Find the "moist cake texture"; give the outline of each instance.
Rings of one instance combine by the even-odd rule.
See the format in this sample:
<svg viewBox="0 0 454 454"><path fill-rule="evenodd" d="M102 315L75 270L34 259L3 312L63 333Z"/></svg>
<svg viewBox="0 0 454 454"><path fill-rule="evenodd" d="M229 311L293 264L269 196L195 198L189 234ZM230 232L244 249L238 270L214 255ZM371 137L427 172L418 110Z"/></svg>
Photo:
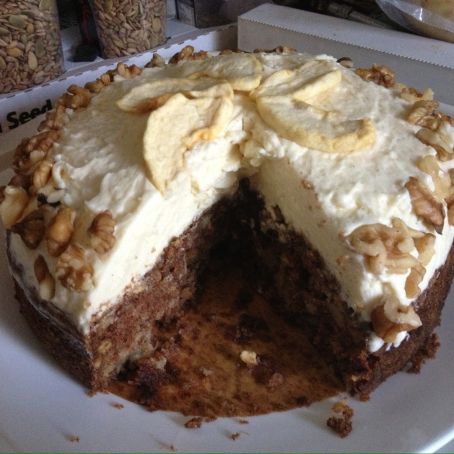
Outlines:
<svg viewBox="0 0 454 454"><path fill-rule="evenodd" d="M6 227L11 270L25 315L36 332L67 368L93 389L101 389L125 362L153 350L152 322L176 313L185 301L195 297L197 283L212 248L221 241L237 242L253 258L266 283L270 300L277 301L277 309L294 317L312 333L312 340L336 366L351 390L365 395L388 376L404 366L428 338L436 325L452 277L451 250L454 234L452 163L454 130L452 118L440 113L430 91L423 93L397 83L386 66L354 71L326 55L314 56L284 50L268 53L224 53L214 57L186 48L166 65L157 55L145 70L122 65L84 88L72 86L41 126L41 133L17 147L14 166L17 174L2 191L1 217Z"/></svg>

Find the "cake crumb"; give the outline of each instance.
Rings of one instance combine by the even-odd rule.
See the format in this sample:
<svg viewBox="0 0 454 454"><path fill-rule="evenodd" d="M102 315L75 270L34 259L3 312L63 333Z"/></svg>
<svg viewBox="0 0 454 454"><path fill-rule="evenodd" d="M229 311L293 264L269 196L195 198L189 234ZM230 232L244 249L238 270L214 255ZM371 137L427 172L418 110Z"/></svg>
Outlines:
<svg viewBox="0 0 454 454"><path fill-rule="evenodd" d="M70 434L72 435L67 435L66 438L69 442L74 443L78 443L80 441L80 437L76 435L74 435Z"/></svg>
<svg viewBox="0 0 454 454"><path fill-rule="evenodd" d="M437 334L433 333L430 337L425 345L420 348L409 362L407 370L408 373L420 373L422 366L425 364L426 360L435 358L437 352L440 346L440 342Z"/></svg>
<svg viewBox="0 0 454 454"><path fill-rule="evenodd" d="M190 429L200 428L202 424L203 421L201 417L195 417L190 419L183 425L187 428Z"/></svg>
<svg viewBox="0 0 454 454"><path fill-rule="evenodd" d="M348 436L352 430L352 419L354 412L352 408L347 405L344 401L339 401L334 404L332 408L333 412L340 416L330 416L326 422L327 426L337 433L341 438Z"/></svg>
<svg viewBox="0 0 454 454"><path fill-rule="evenodd" d="M249 424L249 421L245 419L241 419L241 418L237 420L239 424Z"/></svg>
<svg viewBox="0 0 454 454"><path fill-rule="evenodd" d="M240 437L240 433L239 432L235 432L230 434L230 438L234 441L238 439Z"/></svg>
<svg viewBox="0 0 454 454"><path fill-rule="evenodd" d="M112 401L111 406L119 410L123 409L124 407L124 405L120 403L114 402L113 403Z"/></svg>

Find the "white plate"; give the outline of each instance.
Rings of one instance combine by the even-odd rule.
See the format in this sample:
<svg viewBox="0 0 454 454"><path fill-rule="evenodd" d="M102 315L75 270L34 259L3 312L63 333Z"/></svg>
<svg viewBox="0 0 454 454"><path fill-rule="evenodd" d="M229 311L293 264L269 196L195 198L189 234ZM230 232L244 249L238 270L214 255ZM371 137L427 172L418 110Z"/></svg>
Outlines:
<svg viewBox="0 0 454 454"><path fill-rule="evenodd" d="M454 290L448 296L439 333L442 346L435 359L426 364L419 375L400 373L392 377L375 392L369 402L348 402L354 408L353 431L346 439L340 439L324 425L333 401L326 401L309 407L286 412L248 418L249 425L242 425L234 418L222 418L192 430L184 428L183 423L188 419L175 413L161 412L150 413L138 406L112 395L100 394L90 398L76 381L58 367L33 336L19 313L7 267L3 243L0 247L0 285L2 289L0 307L0 451L169 451L172 447L178 451L380 451L434 452L454 438L454 330ZM241 436L234 442L229 436L238 431ZM68 436L79 436L79 442L69 442ZM111 403L122 403L125 407L119 411ZM4 172L0 179L7 178Z"/></svg>

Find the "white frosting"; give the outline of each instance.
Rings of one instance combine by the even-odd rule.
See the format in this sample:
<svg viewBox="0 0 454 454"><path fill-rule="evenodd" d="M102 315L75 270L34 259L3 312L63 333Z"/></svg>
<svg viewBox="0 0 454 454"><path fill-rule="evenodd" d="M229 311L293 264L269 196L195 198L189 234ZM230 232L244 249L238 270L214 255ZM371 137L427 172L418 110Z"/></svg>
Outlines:
<svg viewBox="0 0 454 454"><path fill-rule="evenodd" d="M390 225L391 218L398 217L411 227L420 230L428 230L413 213L410 198L404 185L410 175L416 176L432 188L432 180L415 166L418 157L436 153L414 137L417 128L404 120L407 103L385 88L365 82L343 67L343 79L332 95L326 98L320 107L340 112L349 118L371 118L374 124L377 138L374 146L345 155L331 154L305 148L280 137L260 119L252 101L243 95L235 95L235 114L224 135L212 142L199 143L185 157L185 166L162 197L148 180L142 154L142 142L147 120L147 115L134 115L121 111L115 103L133 87L153 78L191 73L185 63L162 70L150 69L135 79L118 81L93 98L88 109L74 113L73 118L63 130L61 139L52 152L55 160L54 179L64 191L63 202L77 212L79 227L75 238L84 245L86 227L95 214L106 209L111 211L116 223L116 244L106 256L89 255L94 267L94 288L86 293L70 292L58 282L53 303L69 315L82 332L88 333L92 316L116 304L127 286L138 281L156 262L171 239L183 233L189 225L217 200L234 191L238 180L243 175L252 175L252 185L263 195L267 208L278 206L289 225L303 234L320 253L327 266L341 284L343 297L362 319L367 320L386 283L391 285L403 305L411 304L404 291L406 275L383 273L376 276L366 270L362 256L353 253L341 235L347 235L360 225L375 223ZM36 256L41 253L49 264L51 272L55 272L55 259L49 257L43 244L35 251L28 249L17 235L12 235L11 247L17 261L25 266L24 279L27 285L37 286L32 266ZM427 267L421 289L425 289L434 273L445 261L454 237L454 229L446 223L442 235L436 234L435 255ZM299 67L309 57L299 54L284 56L260 54L265 76L279 69ZM383 340L373 334L368 348L373 352L383 345ZM396 346L405 339L407 333L401 332L396 341ZM346 264L338 260L346 254L352 257ZM338 67L331 57L318 56L334 65ZM446 132L454 143L454 133L451 127ZM311 183L311 190L302 182Z"/></svg>

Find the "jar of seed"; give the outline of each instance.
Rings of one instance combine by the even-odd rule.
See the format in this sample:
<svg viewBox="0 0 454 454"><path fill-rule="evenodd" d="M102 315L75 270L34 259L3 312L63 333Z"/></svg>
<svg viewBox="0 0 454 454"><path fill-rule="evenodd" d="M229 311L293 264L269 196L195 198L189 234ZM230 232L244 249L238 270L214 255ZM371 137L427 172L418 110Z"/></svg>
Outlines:
<svg viewBox="0 0 454 454"><path fill-rule="evenodd" d="M62 74L64 69L57 9L56 0L0 0L0 94L24 89L51 80Z"/></svg>
<svg viewBox="0 0 454 454"><path fill-rule="evenodd" d="M111 58L136 54L148 50L165 42L166 0L91 0L93 11L102 52L104 58Z"/></svg>

